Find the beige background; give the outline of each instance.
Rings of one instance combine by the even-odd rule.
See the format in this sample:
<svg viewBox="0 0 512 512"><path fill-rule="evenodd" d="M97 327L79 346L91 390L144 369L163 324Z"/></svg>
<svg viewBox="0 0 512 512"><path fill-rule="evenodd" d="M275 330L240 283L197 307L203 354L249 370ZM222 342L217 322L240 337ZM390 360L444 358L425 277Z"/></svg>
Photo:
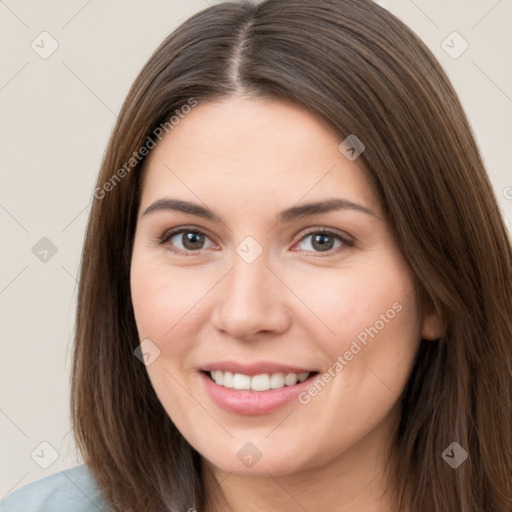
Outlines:
<svg viewBox="0 0 512 512"><path fill-rule="evenodd" d="M76 281L83 235L95 179L110 131L131 82L159 42L191 14L208 6L206 0L154 0L143 2L112 0L52 0L45 2L10 0L0 3L2 61L0 78L2 181L0 196L0 221L2 225L2 263L0 273L1 338L2 342L0 413L2 475L0 482L0 498L15 488L80 462L70 434L68 406L70 354L76 295ZM432 50L450 76L470 118L508 225L512 216L512 34L509 27L512 16L512 0L388 0L381 3L417 32ZM447 54L440 44L455 30L470 44L467 50L455 60ZM31 47L32 42L39 53L51 50L52 38L58 42L58 49L45 60ZM462 48L463 41L449 37L452 53ZM57 251L54 255L47 241L38 242L46 236ZM45 30L51 36L39 36Z"/></svg>

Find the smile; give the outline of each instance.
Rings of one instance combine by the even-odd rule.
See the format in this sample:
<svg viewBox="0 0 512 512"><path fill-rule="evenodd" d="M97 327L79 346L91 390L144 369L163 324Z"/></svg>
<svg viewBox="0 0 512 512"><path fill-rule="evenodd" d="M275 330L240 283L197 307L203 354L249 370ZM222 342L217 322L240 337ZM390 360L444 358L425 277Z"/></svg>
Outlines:
<svg viewBox="0 0 512 512"><path fill-rule="evenodd" d="M257 373L252 375L228 371L212 370L202 370L197 373L208 396L220 407L226 411L241 415L265 415L286 405L292 403L298 404L297 396L309 386L318 377L319 371L294 373L290 372Z"/></svg>
<svg viewBox="0 0 512 512"><path fill-rule="evenodd" d="M213 381L218 385L226 388L238 390L266 391L272 389L280 389L286 386L293 386L296 384L304 381L314 372L292 373L286 373L279 372L270 374L266 373L251 376L240 373L233 373L228 371L224 372L220 370L214 370L207 373Z"/></svg>

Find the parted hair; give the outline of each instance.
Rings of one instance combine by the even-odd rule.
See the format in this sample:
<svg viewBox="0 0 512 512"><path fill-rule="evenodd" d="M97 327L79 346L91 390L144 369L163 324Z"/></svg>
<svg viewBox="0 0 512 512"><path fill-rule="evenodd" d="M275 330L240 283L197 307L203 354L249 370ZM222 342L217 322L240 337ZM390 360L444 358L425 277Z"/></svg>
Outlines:
<svg viewBox="0 0 512 512"><path fill-rule="evenodd" d="M426 45L394 15L369 0L266 0L259 2L228 2L210 6L186 20L161 43L137 76L122 106L99 171L97 188L109 193L95 194L86 231L81 263L71 382L71 415L77 447L113 510L145 512L202 510L211 506L201 456L188 444L166 413L154 392L145 367L133 353L139 343L130 294L130 264L145 158L141 158L111 187L104 186L162 124L192 98L200 104L240 94L293 101L320 115L340 134L340 141L354 133L366 146L358 160L387 216L397 244L415 276L422 303L437 310L446 327L439 340L422 340L405 389L400 397L401 410L388 467L397 512L511 512L512 503L512 250L504 222L467 117L446 74ZM453 441L458 443L468 452L468 459L454 470L441 456Z"/></svg>

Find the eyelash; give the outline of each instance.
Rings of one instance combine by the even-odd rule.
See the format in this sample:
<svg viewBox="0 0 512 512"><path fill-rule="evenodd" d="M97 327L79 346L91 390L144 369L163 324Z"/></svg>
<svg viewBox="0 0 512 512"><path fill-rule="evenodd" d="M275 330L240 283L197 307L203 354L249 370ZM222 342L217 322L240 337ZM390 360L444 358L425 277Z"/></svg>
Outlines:
<svg viewBox="0 0 512 512"><path fill-rule="evenodd" d="M315 228L304 233L297 243L302 242L304 239L313 234L318 234L327 235L336 238L342 242L342 246L335 249L330 249L324 252L327 256L331 256L345 250L346 248L354 246L354 243L338 232L329 229L321 228ZM181 227L170 231L166 231L162 236L158 238L158 243L161 245L165 244L175 235L187 232L192 232L204 235L209 239L208 235L202 231L196 228ZM202 249L194 251L184 251L173 248L170 244L166 249L173 253L185 256L193 256L202 251ZM315 253L321 257L322 251L304 251Z"/></svg>

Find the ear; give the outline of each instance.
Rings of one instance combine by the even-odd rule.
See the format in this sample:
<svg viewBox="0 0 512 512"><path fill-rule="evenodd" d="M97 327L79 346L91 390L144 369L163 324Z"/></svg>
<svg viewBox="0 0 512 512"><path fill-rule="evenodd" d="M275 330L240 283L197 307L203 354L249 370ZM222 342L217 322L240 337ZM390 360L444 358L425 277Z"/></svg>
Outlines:
<svg viewBox="0 0 512 512"><path fill-rule="evenodd" d="M433 340L441 338L445 333L445 323L437 309L431 300L428 300L423 312L423 319L421 337L426 340Z"/></svg>

